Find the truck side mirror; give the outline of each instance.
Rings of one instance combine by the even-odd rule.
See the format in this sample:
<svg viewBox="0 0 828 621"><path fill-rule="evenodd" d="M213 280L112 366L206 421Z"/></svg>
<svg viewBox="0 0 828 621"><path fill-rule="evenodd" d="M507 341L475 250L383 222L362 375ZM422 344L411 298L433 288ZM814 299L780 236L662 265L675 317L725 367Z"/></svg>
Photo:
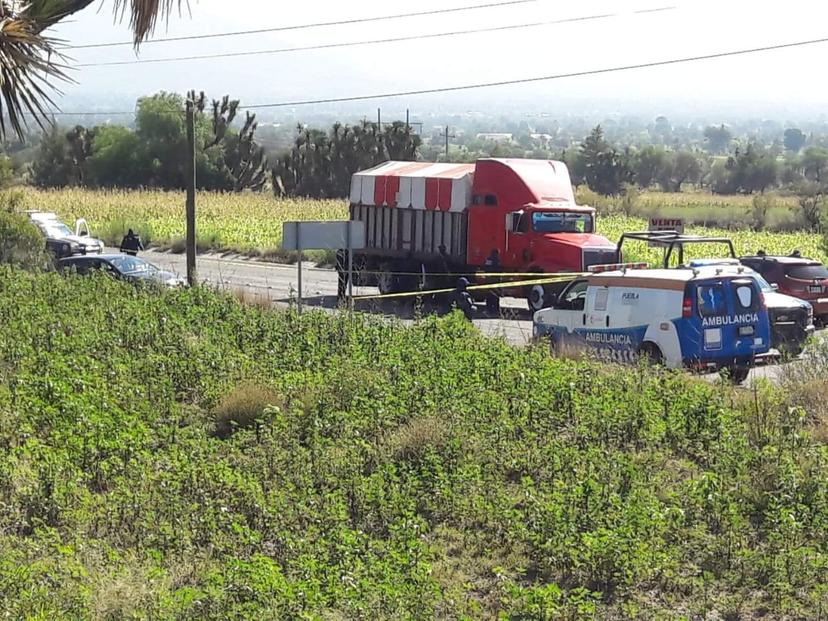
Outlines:
<svg viewBox="0 0 828 621"><path fill-rule="evenodd" d="M549 293L551 294L547 294L547 301L549 306L555 308L558 304L559 300L557 294L553 294Z"/></svg>
<svg viewBox="0 0 828 621"><path fill-rule="evenodd" d="M779 289L779 285L776 283L771 283L771 287L774 291L778 291Z"/></svg>

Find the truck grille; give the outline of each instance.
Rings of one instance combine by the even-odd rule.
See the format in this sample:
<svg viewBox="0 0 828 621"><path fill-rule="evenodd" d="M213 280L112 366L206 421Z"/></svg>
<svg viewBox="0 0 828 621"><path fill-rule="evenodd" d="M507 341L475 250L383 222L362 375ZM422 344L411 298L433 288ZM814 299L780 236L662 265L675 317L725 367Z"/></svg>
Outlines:
<svg viewBox="0 0 828 621"><path fill-rule="evenodd" d="M613 248L585 248L583 251L583 269L585 270L594 265L617 263L617 251Z"/></svg>
<svg viewBox="0 0 828 621"><path fill-rule="evenodd" d="M795 308L773 309L769 309L769 316L771 324L794 324L799 327L804 328L809 325L808 311L804 308Z"/></svg>

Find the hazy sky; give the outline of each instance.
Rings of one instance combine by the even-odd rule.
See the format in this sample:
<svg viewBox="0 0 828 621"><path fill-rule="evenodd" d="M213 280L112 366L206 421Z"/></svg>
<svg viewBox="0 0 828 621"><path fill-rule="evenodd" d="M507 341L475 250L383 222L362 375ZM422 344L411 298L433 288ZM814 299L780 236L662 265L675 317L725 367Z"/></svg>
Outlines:
<svg viewBox="0 0 828 621"><path fill-rule="evenodd" d="M138 52L143 59L252 50L382 38L619 12L624 15L603 20L543 26L521 30L329 50L132 66L82 68L72 73L78 84L64 86L67 102L79 96L108 93L135 96L163 89L182 92L191 88L206 90L211 97L227 92L247 103L358 95L556 74L801 40L828 37L828 6L814 0L736 2L725 0L558 1L540 0L523 5L428 17L198 41L145 44ZM823 76L828 43L808 47L698 63L466 92L450 99L473 110L486 102L513 102L516 113L542 108L554 109L556 100L591 98L623 106L631 102L671 100L677 108L713 108L723 101L768 102L794 105L828 102L828 83ZM323 0L284 1L274 0L198 0L190 2L190 15L176 16L154 36L175 36L290 25L479 4L487 0L365 0L346 3ZM71 45L130 39L126 26L114 23L110 1L89 8L51 31ZM136 53L130 45L116 48L69 50L76 64L135 59ZM394 106L417 108L424 100L411 97L394 101ZM636 10L675 5L675 11L633 15ZM367 102L366 111L376 107L376 102Z"/></svg>

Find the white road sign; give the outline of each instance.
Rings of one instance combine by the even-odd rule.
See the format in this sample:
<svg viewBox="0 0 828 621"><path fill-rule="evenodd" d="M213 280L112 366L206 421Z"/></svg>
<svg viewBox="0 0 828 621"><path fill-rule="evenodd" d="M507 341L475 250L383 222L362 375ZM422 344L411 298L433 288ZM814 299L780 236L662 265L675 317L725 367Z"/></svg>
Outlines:
<svg viewBox="0 0 828 621"><path fill-rule="evenodd" d="M360 249L365 247L365 223L357 221L302 221L300 222L284 222L282 248L288 250L331 249Z"/></svg>

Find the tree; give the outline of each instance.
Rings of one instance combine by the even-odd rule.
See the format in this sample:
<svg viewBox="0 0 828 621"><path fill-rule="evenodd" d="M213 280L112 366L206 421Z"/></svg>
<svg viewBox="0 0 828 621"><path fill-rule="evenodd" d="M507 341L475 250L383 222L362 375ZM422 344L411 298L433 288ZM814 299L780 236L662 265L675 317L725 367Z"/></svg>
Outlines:
<svg viewBox="0 0 828 621"><path fill-rule="evenodd" d="M704 131L704 136L707 143L707 149L710 153L717 154L722 154L726 152L732 139L732 135L729 129L723 124L718 127L714 126L707 127Z"/></svg>
<svg viewBox="0 0 828 621"><path fill-rule="evenodd" d="M244 124L239 132L234 131L231 126L236 117L240 100L232 100L226 94L222 99L212 101L212 114L210 121L212 132L203 145L204 157L203 167L207 167L214 180L205 179L205 188L238 191L245 190L260 190L266 184L268 164L264 149L255 142L255 133L258 126L255 114L247 112ZM206 106L204 92L197 96L192 90L187 97L194 101L200 120Z"/></svg>
<svg viewBox="0 0 828 621"><path fill-rule="evenodd" d="M95 136L95 128L89 130L81 125L77 125L70 131L66 134L66 138L68 147L68 153L73 172L73 185L84 185L86 176L87 161L92 154L93 143Z"/></svg>
<svg viewBox="0 0 828 621"><path fill-rule="evenodd" d="M663 174L663 170L667 162L668 158L667 152L663 148L652 146L647 146L635 155L632 161L633 172L636 183L642 188L648 188Z"/></svg>
<svg viewBox="0 0 828 621"><path fill-rule="evenodd" d="M604 195L618 195L622 190L625 183L629 183L632 179L633 175L627 163L629 158L626 154L618 152L607 143L603 136L603 130L598 124L584 140L580 149L584 164L585 171L584 178L590 189Z"/></svg>
<svg viewBox="0 0 828 621"><path fill-rule="evenodd" d="M138 173L147 185L167 189L175 189L184 187L187 155L187 145L184 121L184 98L176 93L161 92L153 96L140 98L137 103L136 124L136 132L140 145L137 163ZM197 137L198 142L203 143L207 132L202 130Z"/></svg>
<svg viewBox="0 0 828 621"><path fill-rule="evenodd" d="M665 192L680 192L682 186L685 182L692 183L698 183L700 179L702 171L701 161L692 152L686 151L670 152L664 162L658 180L659 184Z"/></svg>
<svg viewBox="0 0 828 621"><path fill-rule="evenodd" d="M802 155L800 162L803 174L806 179L818 183L822 183L828 180L828 150L821 147L808 147Z"/></svg>
<svg viewBox="0 0 828 621"><path fill-rule="evenodd" d="M272 181L274 192L279 195L318 197L344 197L348 195L351 177L355 172L374 166L388 159L393 152L394 159L415 160L420 143L419 137L406 130L404 123L396 122L381 129L374 123L365 122L353 127L336 123L328 133L299 126L294 145L290 152L279 157L272 168Z"/></svg>
<svg viewBox="0 0 828 621"><path fill-rule="evenodd" d="M4 58L0 70L0 137L6 137L8 128L19 137L23 137L26 124L25 115L29 114L42 129L49 124L47 108L54 105L49 91L55 81L67 80L64 57L60 53L54 40L44 33L49 27L92 4L93 0L31 0L28 4L11 0L0 0L0 57ZM159 16L169 15L180 2L172 0L113 0L115 16L122 17L128 12L136 46L153 31ZM10 127L6 127L6 118Z"/></svg>
<svg viewBox="0 0 828 621"><path fill-rule="evenodd" d="M53 126L49 131L44 131L41 137L39 148L32 164L32 180L36 186L50 188L70 186L74 177L69 152L68 144L65 133L60 131L57 126Z"/></svg>
<svg viewBox="0 0 828 621"><path fill-rule="evenodd" d="M819 183L811 181L805 181L797 186L796 190L802 221L805 227L809 230L817 232L821 230L824 210L824 206L825 186Z"/></svg>
<svg viewBox="0 0 828 621"><path fill-rule="evenodd" d="M799 128L790 128L785 130L784 135L784 140L783 140L785 149L793 153L798 153L803 147L807 138Z"/></svg>
<svg viewBox="0 0 828 621"><path fill-rule="evenodd" d="M103 126L96 129L91 156L88 163L89 175L88 182L93 185L103 187L136 187L142 184L142 180L138 175L138 164L140 145L137 135L127 128L119 126Z"/></svg>
<svg viewBox="0 0 828 621"><path fill-rule="evenodd" d="M754 144L750 144L743 150L737 149L733 156L729 157L724 167L725 173L713 187L713 191L719 193L733 193L740 192L744 193L761 192L776 183L778 176L778 163L775 156L766 150Z"/></svg>

